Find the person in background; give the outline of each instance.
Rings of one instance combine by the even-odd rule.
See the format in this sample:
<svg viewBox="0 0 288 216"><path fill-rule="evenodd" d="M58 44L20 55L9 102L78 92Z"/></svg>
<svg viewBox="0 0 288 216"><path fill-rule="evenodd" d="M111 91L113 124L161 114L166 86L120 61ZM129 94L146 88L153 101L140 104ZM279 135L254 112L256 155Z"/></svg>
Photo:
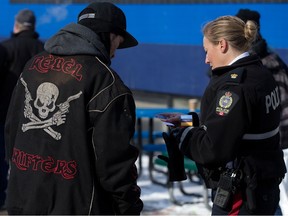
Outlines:
<svg viewBox="0 0 288 216"><path fill-rule="evenodd" d="M272 75L263 65L257 55L250 55L249 51L258 34L258 27L254 22L250 21L245 22L235 16L222 16L205 24L203 31L203 44L206 55L205 62L212 67L212 76L201 100L200 121L200 126L174 128L169 135L163 135L167 145L169 158L178 157L178 161L183 159L178 155L177 150L197 163L199 173L203 178L207 187L212 189L212 215L251 215L255 214L266 215L273 215L278 206L279 198L279 185L286 172L286 168L283 159L283 154L280 144L279 126L280 122L280 91ZM173 159L168 164L173 171ZM169 148L175 150L169 152Z"/></svg>
<svg viewBox="0 0 288 216"><path fill-rule="evenodd" d="M7 112L11 96L14 88L16 84L18 78L23 69L25 64L31 57L44 50L44 46L43 42L39 40L39 34L35 30L36 18L32 10L24 9L19 11L15 17L13 31L11 38L3 41L0 44L2 48L0 53L4 53L1 58L0 66L1 74L0 99L1 99L0 108L0 146L1 150L0 159L1 163L0 184L0 208L4 206L6 194L5 192L7 187L7 181L8 165L5 160L4 139L4 126Z"/></svg>
<svg viewBox="0 0 288 216"><path fill-rule="evenodd" d="M260 32L260 14L258 11L247 9L241 9L237 12L236 16L243 20L245 23L248 20L252 20L258 25L259 31L258 37L252 46L251 52L256 53L260 57L263 64L272 74L277 83L279 87L280 92L281 104L282 112L281 110L280 133L280 143L284 153L284 160L286 164L286 169L288 162L288 68L284 61L280 57L277 53L270 49L266 41L262 36ZM286 174L283 180L280 185L280 200L279 204L283 215L288 215L288 175Z"/></svg>
<svg viewBox="0 0 288 216"><path fill-rule="evenodd" d="M8 168L8 164L5 160L5 153L4 134L4 121L1 121L0 128L0 210L5 208L6 191L7 187L7 180ZM6 56L7 56L6 51L4 47L0 45L0 65L3 66L4 65ZM5 80L1 78L0 81L0 86L2 86L6 83L4 83ZM3 75L2 73L4 68L2 67L1 71L0 69L1 77L3 77ZM0 108L3 108L3 104L1 102ZM1 111L0 109L1 114L5 111L1 109Z"/></svg>
<svg viewBox="0 0 288 216"><path fill-rule="evenodd" d="M131 91L123 82L117 73L110 67L112 58L116 55L116 49L134 47L139 43L133 36L126 31L126 18L124 12L114 4L106 2L92 2L78 14L78 23L70 23L45 42L45 51L33 57L26 65L14 91L7 116L5 128L6 154L11 164L7 198L7 209L9 214L13 214L102 215L140 215L144 204L140 198L141 191L137 183L138 174L135 163L139 154L138 148L130 144L135 128L135 102Z"/></svg>

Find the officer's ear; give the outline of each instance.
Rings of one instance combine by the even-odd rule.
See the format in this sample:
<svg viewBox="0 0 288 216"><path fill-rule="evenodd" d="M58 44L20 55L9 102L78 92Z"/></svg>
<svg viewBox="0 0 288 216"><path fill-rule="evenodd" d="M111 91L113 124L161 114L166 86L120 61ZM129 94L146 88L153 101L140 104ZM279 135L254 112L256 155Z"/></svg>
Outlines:
<svg viewBox="0 0 288 216"><path fill-rule="evenodd" d="M228 49L229 45L227 41L225 39L221 39L219 42L220 49L222 53L226 53Z"/></svg>

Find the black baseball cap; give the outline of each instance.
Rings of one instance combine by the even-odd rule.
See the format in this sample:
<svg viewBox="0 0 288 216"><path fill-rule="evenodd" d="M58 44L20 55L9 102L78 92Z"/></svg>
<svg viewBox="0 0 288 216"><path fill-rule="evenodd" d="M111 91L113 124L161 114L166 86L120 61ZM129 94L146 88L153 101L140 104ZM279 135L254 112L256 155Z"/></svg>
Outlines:
<svg viewBox="0 0 288 216"><path fill-rule="evenodd" d="M107 2L93 2L83 9L78 16L78 23L87 27L91 29L96 33L105 32L111 32L123 36L124 42L119 45L118 49L125 48L136 46L138 42L131 34L126 31L126 18L124 12L114 4Z"/></svg>

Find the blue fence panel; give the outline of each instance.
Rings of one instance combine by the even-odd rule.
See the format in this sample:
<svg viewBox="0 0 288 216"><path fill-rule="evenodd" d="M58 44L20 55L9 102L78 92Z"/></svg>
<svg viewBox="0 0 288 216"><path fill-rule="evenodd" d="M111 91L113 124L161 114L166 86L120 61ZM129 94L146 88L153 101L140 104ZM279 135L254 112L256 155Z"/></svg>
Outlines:
<svg viewBox="0 0 288 216"><path fill-rule="evenodd" d="M130 49L120 50L116 54L116 58L112 60L112 66L120 74L124 81L131 89L173 94L195 96L201 96L209 80L206 74L208 67L204 62L205 58L202 46L202 38L201 27L208 21L222 15L235 15L240 8L247 8L259 11L261 15L261 33L267 41L271 48L275 49L286 62L288 62L288 31L286 25L286 20L288 20L288 3L243 3L203 4L199 3L197 4L117 4L126 13L128 24L128 31L134 35L139 41L139 46ZM0 27L0 40L9 37L12 29L15 14L21 9L28 8L34 11L37 17L37 30L43 40L49 38L61 28L71 22L76 22L78 13L88 4L77 3L63 4L12 4L7 0L1 0Z"/></svg>

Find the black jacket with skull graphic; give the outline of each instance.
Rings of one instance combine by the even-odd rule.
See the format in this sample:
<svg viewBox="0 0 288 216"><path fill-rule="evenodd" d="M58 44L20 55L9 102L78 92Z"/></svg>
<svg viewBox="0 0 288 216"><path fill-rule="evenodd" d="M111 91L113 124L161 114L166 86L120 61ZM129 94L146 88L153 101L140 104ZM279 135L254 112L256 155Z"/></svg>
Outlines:
<svg viewBox="0 0 288 216"><path fill-rule="evenodd" d="M106 51L95 33L89 29L78 24L69 24L44 44L46 51L34 57L27 63L14 91L9 110L5 128L7 155L11 165L11 170L8 188L7 207L9 214L76 214L80 215L89 214L139 214L143 206L140 196L140 189L137 185L137 170L135 165L138 155L138 150L129 143L134 133L135 119L135 106L132 94L119 77L109 66L110 60Z"/></svg>

